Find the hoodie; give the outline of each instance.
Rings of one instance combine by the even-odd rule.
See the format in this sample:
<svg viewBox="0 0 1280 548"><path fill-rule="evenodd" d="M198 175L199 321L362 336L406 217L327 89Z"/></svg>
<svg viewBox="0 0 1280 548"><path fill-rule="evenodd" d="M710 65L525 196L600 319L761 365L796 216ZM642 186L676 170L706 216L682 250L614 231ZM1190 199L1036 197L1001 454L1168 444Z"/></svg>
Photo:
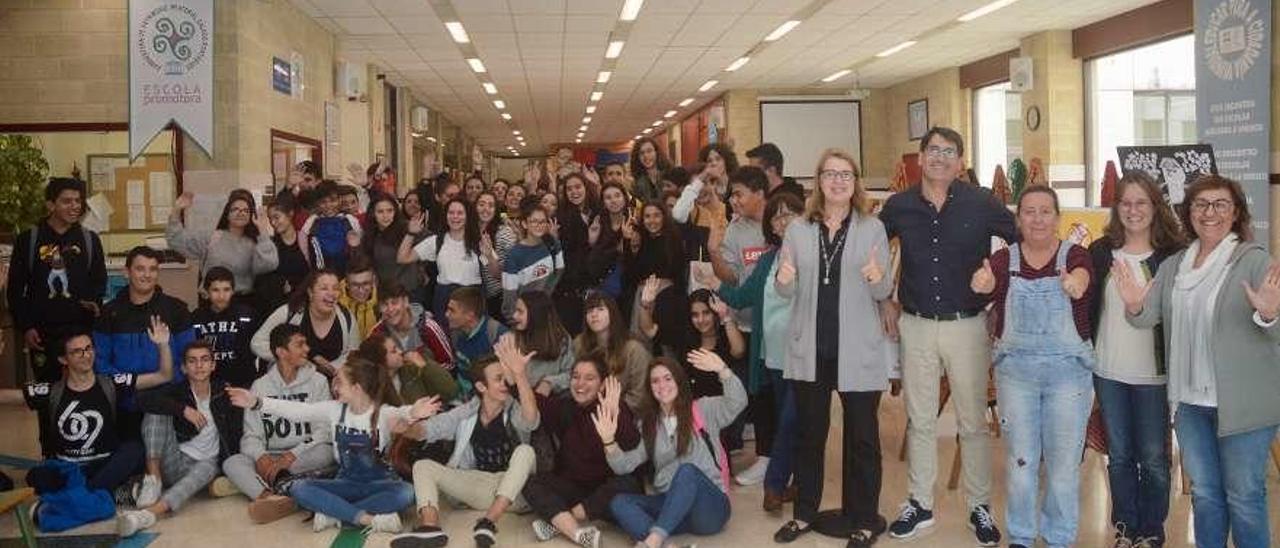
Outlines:
<svg viewBox="0 0 1280 548"><path fill-rule="evenodd" d="M93 322L93 316L78 301L100 302L106 292L107 276L102 244L98 235L76 224L60 235L47 224L47 218L33 228L19 234L14 241L7 293L9 307L16 329L20 333L31 327L53 325L77 324L89 327ZM59 263L65 271L67 288L70 298L53 290L62 288L61 283L50 275ZM31 242L33 235L36 239L34 251Z"/></svg>
<svg viewBox="0 0 1280 548"><path fill-rule="evenodd" d="M229 307L220 312L215 312L209 305L201 305L192 315L192 325L195 338L213 341L216 366L213 374L214 378L240 388L248 388L259 375L257 361L250 348L250 341L257 328L256 313L246 305L233 302Z"/></svg>
<svg viewBox="0 0 1280 548"><path fill-rule="evenodd" d="M169 327L172 337L170 348L173 355L174 371L174 382L182 382L185 377L179 366L182 362L182 353L195 337L189 310L186 303L164 293L158 285L147 303L135 304L130 301L127 285L117 293L116 297L104 306L93 330L93 342L95 349L95 372L107 375L122 373L144 374L159 371L158 350L147 334L151 316L156 315Z"/></svg>
<svg viewBox="0 0 1280 548"><path fill-rule="evenodd" d="M265 413L261 410L244 410L243 433L240 444L240 452L255 461L265 453L273 453L287 451L297 456L317 445L331 444L331 429L329 425L292 421L286 418ZM274 364L264 375L253 382L251 391L260 398L275 398L297 402L310 403L331 400L328 380L312 366L306 365L300 368L291 383L286 382Z"/></svg>
<svg viewBox="0 0 1280 548"><path fill-rule="evenodd" d="M344 278L340 284L339 303L349 311L354 319L356 333L361 341L367 338L373 328L378 322L379 317L378 306L378 295L376 285L372 290L369 299L363 302L357 301L349 295L347 282Z"/></svg>

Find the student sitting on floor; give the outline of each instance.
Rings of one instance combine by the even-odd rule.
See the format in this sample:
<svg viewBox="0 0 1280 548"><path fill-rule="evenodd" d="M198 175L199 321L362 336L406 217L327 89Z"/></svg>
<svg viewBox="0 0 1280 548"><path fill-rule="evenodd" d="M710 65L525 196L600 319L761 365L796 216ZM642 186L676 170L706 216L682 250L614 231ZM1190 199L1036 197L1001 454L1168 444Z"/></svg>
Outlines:
<svg viewBox="0 0 1280 548"><path fill-rule="evenodd" d="M124 538L156 524L157 518L171 512L177 512L189 498L210 484L217 474L221 460L238 451L241 430L242 412L232 406L224 391L227 384L211 380L215 364L212 346L209 342L201 340L190 343L183 353L183 370L187 382L170 384L160 389L140 394L139 406L145 413L142 430L146 453L146 473L137 502L138 510L126 512L117 517L117 533ZM169 485L169 490L161 492L161 485Z"/></svg>
<svg viewBox="0 0 1280 548"><path fill-rule="evenodd" d="M295 502L288 496L286 479L323 470L334 466L333 450L329 424L314 422L299 422L258 411L245 411L239 453L227 459L221 467L227 478L252 501L247 509L253 523L268 523L284 517L296 510ZM307 361L309 350L305 336L297 325L281 324L271 330L271 343L276 362L265 374L254 382L251 391L258 396L308 403L330 400L330 388L326 378Z"/></svg>
<svg viewBox="0 0 1280 548"><path fill-rule="evenodd" d="M448 537L439 526L439 500L441 491L455 505L487 510L472 529L476 546L487 548L496 544L497 522L505 511L525 512L529 507L519 494L536 465L535 452L529 443L532 431L540 424L535 396L525 372L533 353L521 355L512 341L502 341L497 348L498 359L486 358L476 363L472 371L474 387L479 396L452 410L429 419L419 430L427 442L450 438L457 442L447 466L428 459L419 460L414 466L413 477L422 525L392 541L391 548L435 548L447 545ZM514 384L519 398L512 397L508 382Z"/></svg>

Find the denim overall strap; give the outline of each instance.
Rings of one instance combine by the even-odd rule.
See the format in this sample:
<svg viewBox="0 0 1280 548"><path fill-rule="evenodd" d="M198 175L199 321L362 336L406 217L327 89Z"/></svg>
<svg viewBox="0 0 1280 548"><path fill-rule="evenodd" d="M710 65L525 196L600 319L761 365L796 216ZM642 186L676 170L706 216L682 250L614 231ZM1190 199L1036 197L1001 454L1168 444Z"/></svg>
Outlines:
<svg viewBox="0 0 1280 548"><path fill-rule="evenodd" d="M1017 244L1010 247L1009 283L1005 304L1004 328L996 353L996 364L1017 368L1009 362L1010 357L1015 362L1040 362L1040 360L1024 360L1031 357L1077 358L1084 367L1091 368L1093 363L1092 353L1079 334L1074 322L1072 302L1061 286L1060 274L1065 271L1070 244L1062 241L1055 258L1055 275L1036 279L1021 278L1021 247Z"/></svg>
<svg viewBox="0 0 1280 548"><path fill-rule="evenodd" d="M334 427L334 442L338 450L339 478L358 481L379 481L393 478L394 473L384 463L379 448L376 420L371 429L374 433L352 431L342 427L348 407L344 403L338 423Z"/></svg>

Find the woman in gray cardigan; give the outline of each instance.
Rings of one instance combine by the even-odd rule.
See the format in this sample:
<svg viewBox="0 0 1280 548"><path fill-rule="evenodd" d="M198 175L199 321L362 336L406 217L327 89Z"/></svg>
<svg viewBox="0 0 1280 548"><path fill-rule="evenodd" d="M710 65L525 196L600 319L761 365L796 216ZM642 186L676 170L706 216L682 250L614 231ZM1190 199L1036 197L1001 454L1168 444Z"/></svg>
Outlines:
<svg viewBox="0 0 1280 548"><path fill-rule="evenodd" d="M1168 394L1175 411L1175 428L1180 444L1183 462L1191 482L1197 548L1225 547L1228 534L1241 548L1270 545L1266 489L1267 456L1280 419L1280 326L1280 264L1272 261L1264 248L1250 240L1250 217L1240 184L1220 176L1205 176L1188 187L1181 216L1183 227L1190 227L1191 246L1163 262L1154 280L1142 285L1124 262L1114 263L1129 321L1138 328L1163 324L1168 368Z"/></svg>
<svg viewBox="0 0 1280 548"><path fill-rule="evenodd" d="M859 179L857 165L849 154L831 149L822 154L815 177L817 182L804 219L792 222L786 231L775 281L778 293L792 302L784 377L792 382L797 408L797 424L804 425L797 440L795 470L798 489L793 518L775 534L775 542L791 542L811 529L822 497L824 453L828 431L831 391L836 390L841 397L844 430L842 512L854 530L847 545L852 548L871 546L886 527L877 510L881 481L881 459L877 410L881 393L888 385L890 343L882 331L877 302L890 297L893 279L885 275L884 265L889 264L887 237L882 222L869 214L866 193Z"/></svg>
<svg viewBox="0 0 1280 548"><path fill-rule="evenodd" d="M274 230L264 210L255 212L255 202L252 194L243 189L232 190L214 230L190 228L184 225L183 212L193 204L193 194L185 191L176 201L171 211L166 229L166 238L169 248L179 252L188 258L200 260L201 276L214 266L224 266L234 274L236 294L242 297L252 294L255 276L275 271L279 262L278 252L272 238Z"/></svg>

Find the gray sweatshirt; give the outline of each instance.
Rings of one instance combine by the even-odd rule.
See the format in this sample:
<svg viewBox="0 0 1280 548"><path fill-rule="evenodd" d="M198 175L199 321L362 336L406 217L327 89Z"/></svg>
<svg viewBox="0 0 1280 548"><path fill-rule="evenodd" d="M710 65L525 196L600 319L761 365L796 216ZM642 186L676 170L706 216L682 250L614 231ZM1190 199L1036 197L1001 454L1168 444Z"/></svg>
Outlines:
<svg viewBox="0 0 1280 548"><path fill-rule="evenodd" d="M259 235L256 242L246 237L237 237L224 230L199 230L186 228L180 220L170 219L166 227L166 240L170 248L181 253L188 258L201 260L201 277L213 266L223 266L233 273L237 293L247 293L252 291L255 276L274 271L279 265L278 253L274 243L268 235Z"/></svg>
<svg viewBox="0 0 1280 548"><path fill-rule="evenodd" d="M243 454L255 460L264 453L288 451L297 456L316 444L329 444L331 440L331 425L292 421L286 418L248 409L244 413L244 426L240 449ZM309 365L300 368L292 383L286 383L274 364L268 372L254 382L250 390L260 398L274 398L298 402L311 403L330 400L330 389L326 378Z"/></svg>
<svg viewBox="0 0 1280 548"><path fill-rule="evenodd" d="M531 385L535 387L543 380L549 381L553 387L553 392L558 393L568 389L571 371L575 362L573 347L570 339L566 338L559 356L556 360L544 360L536 358L530 361L527 367L527 375Z"/></svg>
<svg viewBox="0 0 1280 548"><path fill-rule="evenodd" d="M731 423L747 407L748 397L742 382L734 375L730 374L722 380L724 391L722 396L702 397L695 402L701 412L705 428L717 453L712 454L708 449L703 437L694 431L685 455L677 455L674 435L661 420L657 426L653 453L654 469L653 486L657 493L666 493L680 464L692 463L723 491L727 492L717 460L717 455L725 454L720 442L720 431ZM607 461L614 472L620 475L629 474L648 459L647 446L642 436L640 444L628 451L615 451L607 454Z"/></svg>

